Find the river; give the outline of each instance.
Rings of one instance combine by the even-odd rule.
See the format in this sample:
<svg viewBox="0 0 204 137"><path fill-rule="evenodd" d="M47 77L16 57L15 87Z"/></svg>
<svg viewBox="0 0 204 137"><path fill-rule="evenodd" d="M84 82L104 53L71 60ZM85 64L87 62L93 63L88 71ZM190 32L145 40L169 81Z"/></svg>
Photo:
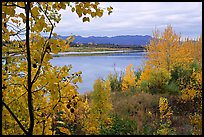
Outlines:
<svg viewBox="0 0 204 137"><path fill-rule="evenodd" d="M134 69L136 70L141 67L145 60L145 52L130 52L128 53L114 53L106 55L94 56L71 56L55 57L51 60L50 61L53 66L57 66L72 65L71 73L75 72L82 71L82 78L83 82L81 83L77 83L77 84L79 88L78 90L81 95L85 92L94 90L93 89L93 85L95 80L100 77L101 78L106 79L109 73L114 73L114 71L116 71L120 74L121 71L125 72L125 68L129 65L127 64L133 64Z"/></svg>

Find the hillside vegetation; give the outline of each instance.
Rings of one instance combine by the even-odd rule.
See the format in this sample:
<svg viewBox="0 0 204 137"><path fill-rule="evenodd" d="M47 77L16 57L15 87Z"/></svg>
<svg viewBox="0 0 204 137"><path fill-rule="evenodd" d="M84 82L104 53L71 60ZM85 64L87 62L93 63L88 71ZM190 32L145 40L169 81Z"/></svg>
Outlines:
<svg viewBox="0 0 204 137"><path fill-rule="evenodd" d="M108 78L104 81L110 82L110 94L111 102L109 102L112 107L108 113L111 120L111 128L106 129L98 127L93 134L127 135L201 135L202 133L202 51L202 36L194 42L186 38L185 42L180 43L180 36L173 32L172 27L168 26L162 34L157 31L154 32L155 37L146 48L148 60L142 70L135 70L131 64L127 66L126 71L120 75L117 73L113 74L109 74ZM93 96L100 93L99 92L103 90L94 86L94 91L87 94L84 97L90 101L90 108L92 108ZM97 99L98 104L103 103L106 99ZM103 104L100 109L106 108Z"/></svg>

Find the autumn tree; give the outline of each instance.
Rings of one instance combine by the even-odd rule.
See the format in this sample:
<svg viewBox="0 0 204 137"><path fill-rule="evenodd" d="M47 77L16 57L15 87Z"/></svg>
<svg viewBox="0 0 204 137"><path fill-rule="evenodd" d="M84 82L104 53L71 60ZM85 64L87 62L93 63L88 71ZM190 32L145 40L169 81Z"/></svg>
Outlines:
<svg viewBox="0 0 204 137"><path fill-rule="evenodd" d="M168 92L170 93L174 92L179 93L178 101L182 107L186 107L189 111L188 115L190 120L193 127L192 134L202 134L202 125L201 127L202 119L202 35L197 39L193 40L193 39L186 38L182 40L180 35L176 34L173 30L171 26L167 26L162 34L157 29L153 34L153 38L150 42L150 44L146 47L147 59L146 63L144 67L144 71L141 74L140 78L137 83L137 86L143 91L147 91L153 93L164 93ZM168 134L169 129L162 124L162 130L159 129L158 132L160 134ZM163 99L161 99L161 104L166 104L162 102L168 102Z"/></svg>
<svg viewBox="0 0 204 137"><path fill-rule="evenodd" d="M112 109L112 104L110 96L111 89L109 80L104 81L101 79L97 79L94 84L94 90L91 96L91 103L90 112L85 122L84 130L86 134L98 135L103 130L107 130L111 128L112 120L110 116L110 113Z"/></svg>
<svg viewBox="0 0 204 137"><path fill-rule="evenodd" d="M147 59L146 63L144 67L144 71L141 74L140 79L137 84L140 87L145 82L143 81L148 81L150 80L150 76L152 73L152 71L156 72L157 71L162 71L161 74L163 74L167 76L170 75L170 81L166 81L168 85L169 84L173 84L170 86L175 86L175 90L174 88L173 91L177 91L178 90L176 86L179 86L180 91L183 88L182 84L186 84L184 88L189 84L190 74L191 76L192 70L192 65L196 65L198 64L201 68L202 66L202 62L201 64L202 58L202 45L201 47L202 40L202 36L198 39L194 41L188 38L181 40L181 35L175 34L177 33L173 31L173 29L170 25L165 28L164 33L160 33L158 29L153 32L153 39L151 40L149 45L147 45L146 50L146 55ZM160 77L160 79L164 79L164 77ZM151 86L155 86L152 82ZM147 85L147 86L150 84L144 84Z"/></svg>
<svg viewBox="0 0 204 137"><path fill-rule="evenodd" d="M171 26L168 26L160 36L160 34L159 30L155 30L153 33L153 38L150 42L150 43L146 48L147 52L147 56L148 60L147 60L146 64L152 67L153 68L164 68L168 70L169 71L171 70L173 65L178 62L176 60L179 58L181 58L179 54L178 55L179 45L181 41L180 39L180 35L177 35L173 30Z"/></svg>
<svg viewBox="0 0 204 137"><path fill-rule="evenodd" d="M135 87L136 85L136 77L133 69L133 65L131 64L130 64L126 67L124 78L123 76L122 85L122 91L130 90L130 89Z"/></svg>
<svg viewBox="0 0 204 137"><path fill-rule="evenodd" d="M77 85L78 82L82 82L81 72L75 72L74 74L70 74L71 66L56 67L52 67L49 61L52 57L51 52L56 54L60 51L62 52L69 47L70 42L71 42L75 39L72 35L65 40L59 39L54 31L54 29L61 19L60 10L65 10L68 8L73 12L77 13L78 17L82 19L83 22L89 22L90 18L101 17L106 9L109 15L112 11L112 7L105 8L101 8L99 2L2 2L2 57L4 62L2 64L2 117L2 130L4 135L9 134L24 134L28 135L39 134L52 134L56 133L52 129L52 123L56 113L62 111L65 113L64 118L68 120L74 120L72 113L75 113L75 109L69 110L71 109L66 106L75 99L74 96L78 96ZM41 32L48 34L48 37L42 37ZM25 35L25 39L21 38Z"/></svg>

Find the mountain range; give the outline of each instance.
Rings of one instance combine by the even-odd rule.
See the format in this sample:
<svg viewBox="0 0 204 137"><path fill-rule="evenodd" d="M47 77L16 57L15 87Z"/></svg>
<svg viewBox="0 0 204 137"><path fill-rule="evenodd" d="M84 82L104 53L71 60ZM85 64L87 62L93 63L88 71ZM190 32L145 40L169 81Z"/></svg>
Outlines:
<svg viewBox="0 0 204 137"><path fill-rule="evenodd" d="M73 43L84 44L92 43L97 44L112 44L116 45L131 46L143 46L149 44L149 43L152 38L151 36L147 35L144 36L140 35L122 35L120 36L115 36L111 37L103 36L105 37L92 36L86 37L78 36L74 36L74 40ZM65 39L70 36L64 36L58 35L58 39L59 38Z"/></svg>

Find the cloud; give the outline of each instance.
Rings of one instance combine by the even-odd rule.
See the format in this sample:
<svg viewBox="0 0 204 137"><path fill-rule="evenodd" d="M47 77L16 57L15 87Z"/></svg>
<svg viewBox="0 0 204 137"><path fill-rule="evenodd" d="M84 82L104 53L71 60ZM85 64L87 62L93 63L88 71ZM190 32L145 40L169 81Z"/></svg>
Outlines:
<svg viewBox="0 0 204 137"><path fill-rule="evenodd" d="M72 34L86 36L94 35L95 36L105 36L128 35L152 35L152 31L156 28L163 30L165 26L171 24L173 28L177 33L181 33L183 37L189 36L194 38L199 36L202 32L202 2L101 2L101 7L106 7L110 6L114 7L113 12L109 17L106 13L102 18L97 18L91 19L91 23L83 23L81 18L78 18L77 13L71 13L69 9L62 11L62 19L55 30L58 34L63 35L68 35Z"/></svg>

